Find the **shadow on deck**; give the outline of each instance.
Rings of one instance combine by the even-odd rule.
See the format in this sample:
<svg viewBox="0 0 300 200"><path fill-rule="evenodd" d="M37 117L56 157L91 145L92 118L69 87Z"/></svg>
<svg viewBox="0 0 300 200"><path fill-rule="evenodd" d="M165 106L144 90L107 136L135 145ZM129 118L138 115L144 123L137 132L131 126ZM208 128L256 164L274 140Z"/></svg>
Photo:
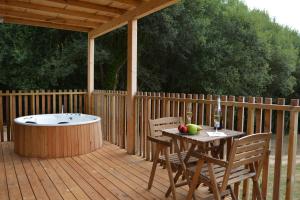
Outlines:
<svg viewBox="0 0 300 200"><path fill-rule="evenodd" d="M104 147L94 152L85 155L67 158L51 159L23 158L15 154L13 150L13 143L9 142L0 143L0 200L11 199L11 200L24 199L52 199L56 200L63 199L76 199L80 200L85 199L118 199L122 200L131 199L165 199L164 194L168 186L168 180L167 171L158 166L157 172L153 186L150 191L146 189L151 168L152 163L137 156L128 155L125 151L116 146L109 143L105 143ZM187 186L177 189L177 199L184 199L187 192ZM203 188L199 188L196 195L198 197L207 195L207 190Z"/></svg>

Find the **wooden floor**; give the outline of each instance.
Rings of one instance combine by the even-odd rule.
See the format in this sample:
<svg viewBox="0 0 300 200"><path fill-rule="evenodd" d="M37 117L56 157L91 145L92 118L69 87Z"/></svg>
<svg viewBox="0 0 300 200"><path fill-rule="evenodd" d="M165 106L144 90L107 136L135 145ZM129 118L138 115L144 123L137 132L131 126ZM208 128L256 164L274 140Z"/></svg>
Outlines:
<svg viewBox="0 0 300 200"><path fill-rule="evenodd" d="M41 159L20 157L13 152L13 143L8 142L0 143L0 199L3 200L9 199L13 200L22 199L51 199L55 200L64 199L76 199L80 200L87 199L93 199L97 200L104 199L118 199L122 200L131 199L165 199L164 194L168 186L167 170L158 167L153 187L150 191L146 189L152 163L137 156L133 156L127 155L125 151L112 144L105 143L104 147L92 153L76 157L55 159ZM182 188L177 188L177 199L184 199L187 192L187 187ZM200 187L197 192L197 197L203 196L206 190Z"/></svg>

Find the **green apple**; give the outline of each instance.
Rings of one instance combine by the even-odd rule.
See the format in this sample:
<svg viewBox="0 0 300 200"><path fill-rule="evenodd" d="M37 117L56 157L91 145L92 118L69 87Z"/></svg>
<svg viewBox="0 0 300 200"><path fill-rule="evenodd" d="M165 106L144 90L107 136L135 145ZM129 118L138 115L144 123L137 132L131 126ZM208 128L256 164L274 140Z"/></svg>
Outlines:
<svg viewBox="0 0 300 200"><path fill-rule="evenodd" d="M194 135L196 134L203 129L203 127L195 124L187 124L186 126L188 130L188 132L189 134Z"/></svg>
<svg viewBox="0 0 300 200"><path fill-rule="evenodd" d="M199 126L194 124L188 124L186 125L188 129L188 133L192 135L193 135L197 134Z"/></svg>

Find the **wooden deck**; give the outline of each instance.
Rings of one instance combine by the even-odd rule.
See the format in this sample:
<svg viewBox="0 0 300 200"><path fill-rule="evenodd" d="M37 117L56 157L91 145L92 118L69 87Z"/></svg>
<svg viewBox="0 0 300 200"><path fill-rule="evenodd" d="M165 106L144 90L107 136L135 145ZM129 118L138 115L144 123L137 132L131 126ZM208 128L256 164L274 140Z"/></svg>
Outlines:
<svg viewBox="0 0 300 200"><path fill-rule="evenodd" d="M104 147L92 153L80 156L68 158L50 159L25 158L17 155L13 152L13 143L9 142L2 142L0 146L0 199L3 200L9 199L13 200L22 199L52 199L56 200L63 199L93 199L97 200L104 199L118 199L122 200L131 199L165 199L164 194L168 186L167 170L158 167L157 172L153 186L150 191L146 189L152 163L137 156L130 156L125 151L114 145L105 142ZM177 199L184 199L187 192L187 187L177 188ZM203 196L206 192L203 187L197 190L197 197Z"/></svg>

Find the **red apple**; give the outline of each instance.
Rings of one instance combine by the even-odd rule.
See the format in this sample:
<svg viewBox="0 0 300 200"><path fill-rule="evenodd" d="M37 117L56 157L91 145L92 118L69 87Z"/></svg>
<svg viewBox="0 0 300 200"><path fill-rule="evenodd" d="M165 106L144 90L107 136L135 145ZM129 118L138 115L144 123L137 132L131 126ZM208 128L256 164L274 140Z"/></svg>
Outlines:
<svg viewBox="0 0 300 200"><path fill-rule="evenodd" d="M188 131L187 127L184 125L180 125L179 124L178 129L181 133L187 133Z"/></svg>
<svg viewBox="0 0 300 200"><path fill-rule="evenodd" d="M188 128L184 125L181 130L182 133L188 133Z"/></svg>
<svg viewBox="0 0 300 200"><path fill-rule="evenodd" d="M184 125L182 125L182 124L178 126L178 130L181 132L182 129Z"/></svg>

